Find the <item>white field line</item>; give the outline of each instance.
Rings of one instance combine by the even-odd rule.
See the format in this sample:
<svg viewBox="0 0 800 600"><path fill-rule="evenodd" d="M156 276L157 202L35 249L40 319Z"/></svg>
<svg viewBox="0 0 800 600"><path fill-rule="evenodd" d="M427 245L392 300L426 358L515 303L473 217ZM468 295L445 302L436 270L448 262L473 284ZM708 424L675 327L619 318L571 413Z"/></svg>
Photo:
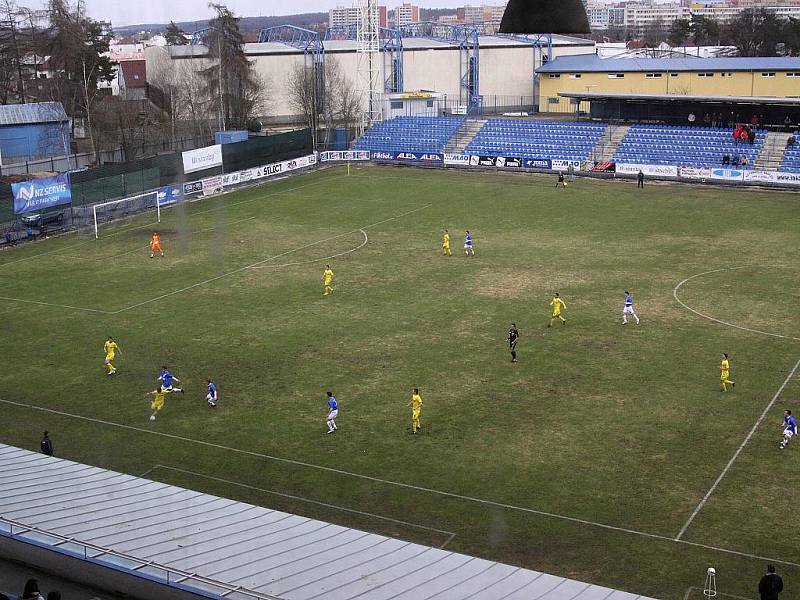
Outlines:
<svg viewBox="0 0 800 600"><path fill-rule="evenodd" d="M115 314L105 310L74 306L55 303L51 303L40 301L30 300L10 297L0 296L0 300L9 301L8 302L29 304L57 308L62 308L99 314Z"/></svg>
<svg viewBox="0 0 800 600"><path fill-rule="evenodd" d="M270 257L249 265L244 266L183 288L113 311L53 303L0 296L0 300L59 308L63 308L100 314L115 315L182 293L189 290L209 284L224 278L264 264L281 257L336 239L359 232L363 233L366 239L365 230L429 208L432 204L426 205L406 212L350 231L313 242ZM326 259L315 259L311 262ZM281 267L290 265L277 265ZM343 253L348 253L356 249Z"/></svg>
<svg viewBox="0 0 800 600"><path fill-rule="evenodd" d="M705 314L685 304L678 296L678 292L684 284L694 279L710 274L747 268L746 266L739 266L735 267L723 268L708 271L694 275L685 279L676 285L673 291L673 295L676 301L687 310L705 319L733 328L743 331L794 341L800 341L800 338L763 331L734 324Z"/></svg>
<svg viewBox="0 0 800 600"><path fill-rule="evenodd" d="M122 424L8 400L0 398L0 403L117 428L166 438L267 460L365 480L400 488L418 491L449 498L526 513L638 536L670 543L677 543L743 557L783 564L800 568L800 563L737 551L700 543L681 540L668 536L629 529L569 516L459 494L376 477L287 458L279 457L233 447L129 425Z"/></svg>
<svg viewBox="0 0 800 600"><path fill-rule="evenodd" d="M251 264L233 270L191 285L159 296L109 313L114 315L158 301L214 282L224 278L244 271L290 254L370 228L380 225L429 208L433 204L428 204L422 207L408 211L403 213L347 232L319 240L281 253Z"/></svg>
<svg viewBox="0 0 800 600"><path fill-rule="evenodd" d="M775 393L770 401L756 422L737 449L722 471L718 476L711 487L694 510L675 538L678 542L679 541L720 483L753 435L774 405L778 398L794 375L800 365L800 360L798 360L786 378Z"/></svg>
<svg viewBox="0 0 800 600"><path fill-rule="evenodd" d="M363 229L359 229L364 238L361 244L344 252L324 257L312 259L305 261L272 265L261 265L253 267L249 267L252 269L279 268L309 264L328 260L341 257L355 252L366 246L369 241L367 233Z"/></svg>
<svg viewBox="0 0 800 600"><path fill-rule="evenodd" d="M99 258L92 256L86 256L84 257L58 253L57 256L77 260L104 261L113 260L132 253L149 249L149 244L145 244L108 256L104 256ZM258 218L254 216L225 223L215 226L187 232L185 235L194 235L224 228Z"/></svg>
<svg viewBox="0 0 800 600"><path fill-rule="evenodd" d="M299 501L324 507L378 519L409 527L432 532L446 536L446 541L438 548L443 548L455 538L456 533L396 519L374 513L353 509L333 504L310 499L302 496L285 493L258 487L189 470L158 464L145 473L149 474L158 469L169 470L239 487L285 498Z"/></svg>

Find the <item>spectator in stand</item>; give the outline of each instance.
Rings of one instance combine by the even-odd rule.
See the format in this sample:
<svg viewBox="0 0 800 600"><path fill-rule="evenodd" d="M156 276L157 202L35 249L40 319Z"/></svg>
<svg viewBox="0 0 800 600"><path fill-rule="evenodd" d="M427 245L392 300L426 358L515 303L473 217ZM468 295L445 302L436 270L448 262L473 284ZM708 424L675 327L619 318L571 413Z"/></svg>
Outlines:
<svg viewBox="0 0 800 600"><path fill-rule="evenodd" d="M40 446L42 453L48 456L53 456L54 451L52 442L49 436L49 431L43 431L43 437L40 443Z"/></svg>
<svg viewBox="0 0 800 600"><path fill-rule="evenodd" d="M696 120L696 117L694 113L692 112L690 112L688 116L688 121L690 125L694 125Z"/></svg>
<svg viewBox="0 0 800 600"><path fill-rule="evenodd" d="M743 128L740 134L740 142L742 143L746 143L748 142L749 138L748 130Z"/></svg>
<svg viewBox="0 0 800 600"><path fill-rule="evenodd" d="M787 133L791 133L792 129L792 121L791 116L787 115L784 120L784 126Z"/></svg>
<svg viewBox="0 0 800 600"><path fill-rule="evenodd" d="M742 130L740 126L737 126L732 135L734 139L734 143L737 144L740 142L740 138L741 136Z"/></svg>
<svg viewBox="0 0 800 600"><path fill-rule="evenodd" d="M735 166L739 166L740 162L740 158L738 154L737 154L735 155L734 155L731 161L731 165Z"/></svg>
<svg viewBox="0 0 800 600"><path fill-rule="evenodd" d="M704 116L703 120L706 127L711 127L712 121L711 115L707 112Z"/></svg>
<svg viewBox="0 0 800 600"><path fill-rule="evenodd" d="M38 583L37 579L29 579L25 584L23 593L21 597L20 596L21 600L45 600L39 592Z"/></svg>
<svg viewBox="0 0 800 600"><path fill-rule="evenodd" d="M736 113L734 117L734 122L738 124L742 123L743 122L742 117L740 113Z"/></svg>
<svg viewBox="0 0 800 600"><path fill-rule="evenodd" d="M788 138L787 143L787 148L789 148L793 147L797 144L796 135L792 135Z"/></svg>
<svg viewBox="0 0 800 600"><path fill-rule="evenodd" d="M734 113L735 112L731 111L728 118L728 127L733 128L736 124L736 122L734 118Z"/></svg>
<svg viewBox="0 0 800 600"><path fill-rule="evenodd" d="M756 129L754 128L748 128L747 132L748 134L748 140L750 145L753 145L755 141L756 133Z"/></svg>
<svg viewBox="0 0 800 600"><path fill-rule="evenodd" d="M759 123L760 123L759 116L755 114L753 114L751 118L750 122L753 127L754 128L758 127Z"/></svg>
<svg viewBox="0 0 800 600"><path fill-rule="evenodd" d="M776 574L775 566L771 564L767 566L767 572L761 579L759 583L758 589L761 600L778 600L778 596L783 589L783 582L781 577Z"/></svg>
<svg viewBox="0 0 800 600"><path fill-rule="evenodd" d="M740 165L743 166L748 166L749 163L747 158L744 154L741 158Z"/></svg>
<svg viewBox="0 0 800 600"><path fill-rule="evenodd" d="M722 163L720 163L724 166L730 165L731 159L729 154L724 154L722 157Z"/></svg>

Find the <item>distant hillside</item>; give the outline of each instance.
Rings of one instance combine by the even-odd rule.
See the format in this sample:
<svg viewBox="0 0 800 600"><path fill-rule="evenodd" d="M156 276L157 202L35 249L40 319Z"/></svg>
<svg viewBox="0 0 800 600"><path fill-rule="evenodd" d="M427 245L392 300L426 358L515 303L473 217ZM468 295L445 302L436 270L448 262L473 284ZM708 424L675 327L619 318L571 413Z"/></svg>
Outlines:
<svg viewBox="0 0 800 600"><path fill-rule="evenodd" d="M257 32L264 28L287 24L307 28L313 25L327 22L329 13L308 13L296 15L279 16L241 17L241 28L243 32ZM124 36L130 36L143 31L149 32L153 34L163 32L168 24L164 23L141 24L126 26L114 26L115 35ZM186 32L190 33L207 27L208 21L183 22L176 23Z"/></svg>

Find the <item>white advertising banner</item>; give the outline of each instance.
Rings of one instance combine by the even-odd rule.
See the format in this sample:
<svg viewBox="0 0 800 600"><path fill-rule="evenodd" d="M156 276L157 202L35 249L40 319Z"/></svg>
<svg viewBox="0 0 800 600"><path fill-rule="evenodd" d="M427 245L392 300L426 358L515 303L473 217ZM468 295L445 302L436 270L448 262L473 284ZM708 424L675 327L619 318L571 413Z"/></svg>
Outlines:
<svg viewBox="0 0 800 600"><path fill-rule="evenodd" d="M207 196L222 192L223 190L223 176L213 176L202 180L202 192L204 196Z"/></svg>
<svg viewBox="0 0 800 600"><path fill-rule="evenodd" d="M580 170L581 166L581 161L577 160L563 160L553 159L551 162L551 168L554 170L568 170L571 165L575 170Z"/></svg>
<svg viewBox="0 0 800 600"><path fill-rule="evenodd" d="M744 171L744 181L751 182L773 183L777 182L777 172L763 171Z"/></svg>
<svg viewBox="0 0 800 600"><path fill-rule="evenodd" d="M219 166L223 166L222 145L215 145L194 150L186 151L182 153L184 172L186 174Z"/></svg>
<svg viewBox="0 0 800 600"><path fill-rule="evenodd" d="M777 172L775 182L783 184L800 185L800 173Z"/></svg>
<svg viewBox="0 0 800 600"><path fill-rule="evenodd" d="M444 154L444 165L466 166L470 166L470 156L461 154Z"/></svg>
<svg viewBox="0 0 800 600"><path fill-rule="evenodd" d="M644 175L651 176L655 176L678 177L678 167L671 165L652 165L642 164L616 163L616 173L623 174L636 175L641 171Z"/></svg>
<svg viewBox="0 0 800 600"><path fill-rule="evenodd" d="M320 153L320 162L341 161L365 161L370 159L370 155L369 151L328 151Z"/></svg>
<svg viewBox="0 0 800 600"><path fill-rule="evenodd" d="M745 171L739 169L725 168L712 168L710 178L715 180L736 181L740 181L744 180L744 175Z"/></svg>
<svg viewBox="0 0 800 600"><path fill-rule="evenodd" d="M711 169L704 167L680 167L680 173L681 177L692 179L708 179L711 175Z"/></svg>

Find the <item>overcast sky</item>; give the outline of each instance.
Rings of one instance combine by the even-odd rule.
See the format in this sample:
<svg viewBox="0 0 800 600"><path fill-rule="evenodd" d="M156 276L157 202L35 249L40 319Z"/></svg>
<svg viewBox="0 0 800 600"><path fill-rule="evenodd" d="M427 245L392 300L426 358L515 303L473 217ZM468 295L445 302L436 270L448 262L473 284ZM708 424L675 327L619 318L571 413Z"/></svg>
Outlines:
<svg viewBox="0 0 800 600"><path fill-rule="evenodd" d="M126 25L144 23L154 23L201 20L210 16L207 0L86 0L89 12L92 17L99 20L110 20L115 25ZM324 11L336 6L352 6L354 0L216 0L225 4L240 16L269 16ZM427 8L457 7L467 4L503 4L503 0L418 0L411 2ZM402 3L397 0L385 0L390 8ZM32 6L36 1L19 0L19 4ZM40 5L46 4L46 0L37 0Z"/></svg>

